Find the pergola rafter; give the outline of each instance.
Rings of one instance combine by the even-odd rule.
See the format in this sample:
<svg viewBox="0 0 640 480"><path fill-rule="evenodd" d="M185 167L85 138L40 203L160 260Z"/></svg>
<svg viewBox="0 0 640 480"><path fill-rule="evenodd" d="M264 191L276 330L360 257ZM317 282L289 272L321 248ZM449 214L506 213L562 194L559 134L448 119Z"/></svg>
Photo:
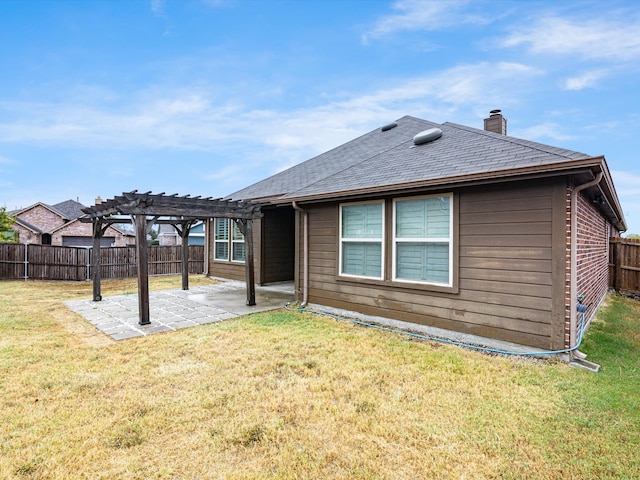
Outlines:
<svg viewBox="0 0 640 480"><path fill-rule="evenodd" d="M170 224L174 226L182 238L182 289L188 290L188 232L196 221L217 218L233 218L245 238L245 273L247 289L247 305L255 305L255 290L252 227L253 220L263 217L260 205L253 202L233 201L229 200L197 197L172 195L145 193L138 193L136 189L82 210L87 216L80 221L93 223L93 301L101 301L100 283L101 279L100 240L109 226L118 223L133 223L135 227L138 271L139 325L149 324L148 260L147 234L154 223ZM131 219L114 218L114 215L129 215Z"/></svg>

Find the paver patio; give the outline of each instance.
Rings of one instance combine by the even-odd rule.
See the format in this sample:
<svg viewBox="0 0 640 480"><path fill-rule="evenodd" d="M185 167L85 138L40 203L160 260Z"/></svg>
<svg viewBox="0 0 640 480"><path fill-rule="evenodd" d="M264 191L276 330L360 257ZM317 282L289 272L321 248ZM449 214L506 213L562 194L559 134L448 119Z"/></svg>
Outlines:
<svg viewBox="0 0 640 480"><path fill-rule="evenodd" d="M294 300L293 283L285 283L262 287L256 286L256 306L246 306L245 282L229 281L222 281L214 285L192 287L187 291L176 289L150 292L150 311L151 323L147 325L138 325L138 293L105 297L99 303L89 299L64 302L68 307L85 318L97 328L115 340L121 340L221 321L257 312L277 309Z"/></svg>

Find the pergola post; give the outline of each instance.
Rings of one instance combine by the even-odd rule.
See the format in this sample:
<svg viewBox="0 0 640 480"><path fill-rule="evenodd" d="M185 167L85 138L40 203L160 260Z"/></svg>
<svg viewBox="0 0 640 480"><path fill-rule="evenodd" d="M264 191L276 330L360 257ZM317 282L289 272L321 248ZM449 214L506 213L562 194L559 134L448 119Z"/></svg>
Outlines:
<svg viewBox="0 0 640 480"><path fill-rule="evenodd" d="M108 225L103 230L102 225L102 221L99 217L93 220L93 236L92 259L93 302L97 302L102 300L101 293L101 239Z"/></svg>
<svg viewBox="0 0 640 480"><path fill-rule="evenodd" d="M235 221L244 237L245 243L245 268L246 290L247 299L245 304L248 306L252 306L256 305L255 296L255 283L254 264L253 241L252 227L253 221L250 219L237 219Z"/></svg>
<svg viewBox="0 0 640 480"><path fill-rule="evenodd" d="M147 224L146 215L142 214L136 214L134 219L136 234L136 244L138 280L139 325L146 325L151 324L149 310L149 293L148 270Z"/></svg>
<svg viewBox="0 0 640 480"><path fill-rule="evenodd" d="M182 268L182 290L189 290L189 251L188 238L190 230L194 223L193 221L182 221L179 227L176 223L174 227L181 236Z"/></svg>

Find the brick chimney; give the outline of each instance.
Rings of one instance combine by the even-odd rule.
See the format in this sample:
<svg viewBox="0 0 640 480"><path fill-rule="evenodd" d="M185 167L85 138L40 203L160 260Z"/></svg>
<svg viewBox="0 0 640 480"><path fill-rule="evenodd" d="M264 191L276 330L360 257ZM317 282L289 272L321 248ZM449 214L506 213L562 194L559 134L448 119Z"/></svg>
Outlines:
<svg viewBox="0 0 640 480"><path fill-rule="evenodd" d="M501 110L497 109L495 110L491 110L489 117L484 119L484 130L504 135L507 135L507 119L502 115Z"/></svg>
<svg viewBox="0 0 640 480"><path fill-rule="evenodd" d="M97 205L101 205L102 204L102 200L100 196L97 196L95 199L95 203L96 207Z"/></svg>

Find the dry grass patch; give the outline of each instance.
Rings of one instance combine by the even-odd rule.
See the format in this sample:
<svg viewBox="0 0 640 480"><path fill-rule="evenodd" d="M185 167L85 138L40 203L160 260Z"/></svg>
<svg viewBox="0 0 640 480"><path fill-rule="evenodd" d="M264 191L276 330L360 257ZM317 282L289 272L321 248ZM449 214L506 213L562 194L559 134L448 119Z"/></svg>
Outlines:
<svg viewBox="0 0 640 480"><path fill-rule="evenodd" d="M608 405L576 409L585 394L605 402L607 366L597 375L552 363L536 364L412 340L391 333L359 327L308 314L279 311L174 332L95 346L74 333L94 328L60 302L90 295L90 284L4 283L0 283L0 295L5 305L0 314L0 387L2 394L0 416L0 478L140 478L309 479L524 478L635 478L637 471L638 412L631 401L613 413ZM108 288L115 294L130 287L114 281ZM638 376L630 373L621 382L637 382Z"/></svg>

